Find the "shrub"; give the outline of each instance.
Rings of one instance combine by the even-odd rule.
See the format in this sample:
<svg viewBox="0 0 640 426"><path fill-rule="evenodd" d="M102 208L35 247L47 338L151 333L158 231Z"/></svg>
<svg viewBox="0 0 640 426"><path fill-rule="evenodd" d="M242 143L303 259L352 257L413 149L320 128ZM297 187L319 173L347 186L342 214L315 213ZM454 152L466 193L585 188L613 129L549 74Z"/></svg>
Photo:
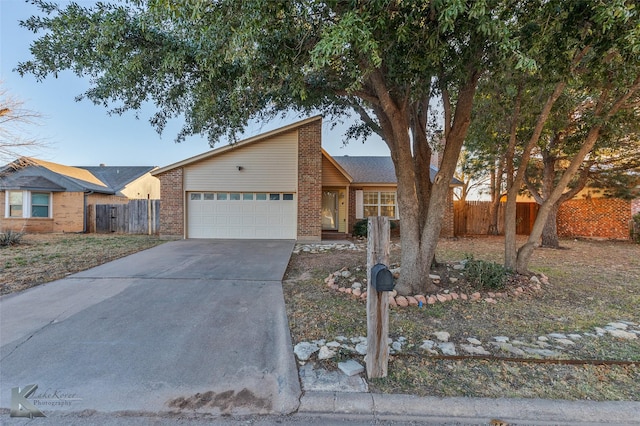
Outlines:
<svg viewBox="0 0 640 426"><path fill-rule="evenodd" d="M3 247L17 245L21 243L22 239L25 234L24 232L17 232L10 230L0 231L0 247Z"/></svg>
<svg viewBox="0 0 640 426"><path fill-rule="evenodd" d="M504 268L504 266L496 263L480 260L476 260L471 257L467 259L465 267L465 275L469 282L483 288L492 289L502 289L506 285L507 279L511 272Z"/></svg>
<svg viewBox="0 0 640 426"><path fill-rule="evenodd" d="M353 235L357 237L367 237L368 229L368 219L363 219L358 221L354 224ZM398 222L390 219L390 229L392 230L398 228Z"/></svg>

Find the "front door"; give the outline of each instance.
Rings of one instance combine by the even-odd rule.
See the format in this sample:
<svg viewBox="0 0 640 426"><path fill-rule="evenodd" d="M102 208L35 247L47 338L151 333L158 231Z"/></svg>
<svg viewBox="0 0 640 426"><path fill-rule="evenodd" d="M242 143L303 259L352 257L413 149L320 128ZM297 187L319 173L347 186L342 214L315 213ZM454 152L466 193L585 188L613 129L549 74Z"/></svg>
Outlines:
<svg viewBox="0 0 640 426"><path fill-rule="evenodd" d="M322 230L338 230L338 191L323 191L322 196Z"/></svg>

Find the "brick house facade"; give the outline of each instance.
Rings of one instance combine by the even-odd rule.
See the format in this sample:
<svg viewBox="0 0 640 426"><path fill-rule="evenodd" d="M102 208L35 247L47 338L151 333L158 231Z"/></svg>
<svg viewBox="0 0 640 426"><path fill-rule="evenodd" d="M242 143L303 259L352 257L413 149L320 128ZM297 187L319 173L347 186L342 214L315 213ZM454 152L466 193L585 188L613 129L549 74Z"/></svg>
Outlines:
<svg viewBox="0 0 640 426"><path fill-rule="evenodd" d="M167 236L180 236L184 235L184 204L183 181L183 168L177 168L157 175L160 181L162 198L161 198L160 221L160 234Z"/></svg>
<svg viewBox="0 0 640 426"><path fill-rule="evenodd" d="M321 139L321 120L301 126L298 130L298 216L297 232L298 239L317 239L321 234L321 207L322 185L322 162Z"/></svg>
<svg viewBox="0 0 640 426"><path fill-rule="evenodd" d="M351 232L356 221L356 192L377 191L384 194L385 201L397 212L395 174L389 157L353 157L361 160L361 170L378 170L382 168L368 163L374 160L384 165L386 181L381 183L368 180L359 182L338 163L349 161L332 157L322 149L322 118L314 117L229 145L222 147L159 169L152 173L161 181L162 203L160 218L160 235L185 238L295 239L301 241L318 241L331 232L343 236ZM443 236L453 236L453 205L451 196L442 232ZM386 203L379 211L390 206Z"/></svg>
<svg viewBox="0 0 640 426"><path fill-rule="evenodd" d="M0 169L0 230L8 230L31 233L77 233L86 232L90 229L88 207L100 204L127 204L131 199L142 198L159 199L160 182L148 173L155 167L147 166L117 166L73 167L32 158L23 158Z"/></svg>

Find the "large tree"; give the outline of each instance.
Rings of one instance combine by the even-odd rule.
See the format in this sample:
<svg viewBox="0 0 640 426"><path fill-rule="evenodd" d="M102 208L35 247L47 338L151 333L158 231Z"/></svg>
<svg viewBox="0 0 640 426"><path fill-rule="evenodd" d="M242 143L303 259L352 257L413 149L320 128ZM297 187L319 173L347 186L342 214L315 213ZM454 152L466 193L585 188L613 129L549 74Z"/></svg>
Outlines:
<svg viewBox="0 0 640 426"><path fill-rule="evenodd" d="M601 132L600 136L588 156L584 159L577 172L557 201L551 206L542 233L541 246L551 248L559 248L559 241L557 229L557 213L563 203L573 198L585 188L599 188L603 195L629 199L635 198L634 186L638 183L635 174L640 167L640 117L632 110L622 114L617 114ZM533 157L524 178L528 191L539 205L543 205L555 188L570 164L569 160L575 155L575 150L580 147L585 137L583 132L589 127L575 121L584 116L582 105L578 103L579 111L571 111L566 120L558 120L549 133L535 150L537 154Z"/></svg>
<svg viewBox="0 0 640 426"><path fill-rule="evenodd" d="M336 1L288 0L278 1L140 0L116 5L99 3L89 9L73 3L64 8L42 1L35 1L46 16L32 17L21 25L41 35L30 48L34 58L17 66L20 73L31 73L41 79L67 69L90 78L92 85L84 95L95 102L114 106L116 112L138 108L149 101L159 107L151 122L161 131L170 117L184 116L185 124L177 140L194 133L207 133L212 144L225 135L231 138L244 129L250 119L268 119L284 111L317 112L332 116L354 113L359 119L349 133L365 137L373 132L379 134L388 145L397 175L399 213L402 223L402 273L397 289L403 294L434 290L428 272L441 228L450 183L470 121L474 95L479 77L506 57L523 66L530 64L518 51L518 39L513 29L528 16L530 1L500 0L424 0ZM428 126L429 107L434 96L441 97L444 112L442 125L445 143L440 170L433 182L428 178L432 148L429 141L434 130Z"/></svg>
<svg viewBox="0 0 640 426"><path fill-rule="evenodd" d="M531 256L539 241L549 216L585 162L595 158L595 151L605 135L613 131L621 120L639 120L640 84L640 25L640 12L635 6L635 2L623 0L608 2L582 0L573 2L549 1L543 4L538 15L539 20L523 30L544 34L539 39L525 37L527 54L538 64L538 72L529 75L519 98L514 96L511 119L516 124L511 128L506 170L511 181L507 189L507 204L505 210L505 266L523 273L527 271ZM562 137L571 142L571 149L566 149L565 167L560 171L556 170L554 182L549 181L549 190L539 209L533 228L525 244L516 249L515 231L516 215L516 198L523 185L531 158L538 152L553 152L556 141L554 130L564 129ZM523 82L522 77L509 73L500 73L506 84ZM521 109L522 98L528 99L533 108Z"/></svg>

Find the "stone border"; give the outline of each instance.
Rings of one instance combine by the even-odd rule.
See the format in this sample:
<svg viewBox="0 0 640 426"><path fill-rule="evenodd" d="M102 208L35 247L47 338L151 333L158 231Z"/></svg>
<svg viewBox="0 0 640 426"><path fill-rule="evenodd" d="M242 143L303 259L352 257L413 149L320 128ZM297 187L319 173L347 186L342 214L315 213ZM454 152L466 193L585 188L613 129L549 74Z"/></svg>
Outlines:
<svg viewBox="0 0 640 426"><path fill-rule="evenodd" d="M497 299L509 297L518 297L525 294L534 294L542 290L542 284L548 285L549 281L547 275L541 274L539 279L536 275L532 276L526 285L522 285L510 290L501 292L476 292L469 294L444 290L443 292L430 295L417 294L412 296L406 296L398 295L396 290L389 292L389 307L419 307L452 301L482 301L493 304L497 304ZM327 287L341 293L348 295L357 300L366 301L367 295L367 291L361 289L365 284L356 282L350 287L341 286L335 282L339 277L348 278L352 275L347 268L344 268L329 275L324 281ZM392 270L395 280L399 277L400 268L396 268ZM457 263L463 265L463 261Z"/></svg>

